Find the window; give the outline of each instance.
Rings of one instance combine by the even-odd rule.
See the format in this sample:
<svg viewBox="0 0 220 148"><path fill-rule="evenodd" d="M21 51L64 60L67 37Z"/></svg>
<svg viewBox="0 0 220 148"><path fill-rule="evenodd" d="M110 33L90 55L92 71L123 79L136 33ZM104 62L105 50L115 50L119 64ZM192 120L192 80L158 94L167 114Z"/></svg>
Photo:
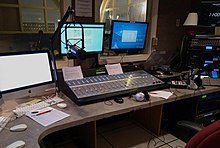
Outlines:
<svg viewBox="0 0 220 148"><path fill-rule="evenodd" d="M55 28L57 28L58 19L60 19L60 2L56 0L40 0L36 1L24 0L19 0L20 11L22 28L23 31L30 32L34 31L35 32L41 30L45 32L51 32L55 31Z"/></svg>
<svg viewBox="0 0 220 148"><path fill-rule="evenodd" d="M103 0L100 12L101 12L101 22L105 22L105 20L109 19L113 20L117 19L121 20L134 21L142 21L140 22L146 21L147 3L148 5L147 0Z"/></svg>
<svg viewBox="0 0 220 148"><path fill-rule="evenodd" d="M11 33L24 32L31 32L29 33L37 32L41 30L45 32L54 32L57 27L58 23L58 19L60 19L60 0L38 0L34 1L26 0L14 0L10 2L4 0L0 0L0 12L2 12L0 15L0 31L3 33L8 33L13 32ZM7 13L7 15L4 14Z"/></svg>
<svg viewBox="0 0 220 148"><path fill-rule="evenodd" d="M137 22L148 22L148 19L150 15L149 11L150 7L148 6L150 6L149 1L151 4L151 1L147 0L102 0L102 2L100 8L100 20L101 22L105 22L106 26L106 35L104 53L100 56L99 63L101 64L112 63L116 63L121 62L119 63L128 62L134 62L131 60L139 61L143 61L147 59L146 53L148 53L149 48L148 44L145 49L146 50L140 51L142 52L135 55L130 55L126 54L126 56L119 54L118 54L113 51L109 50L109 46L110 36L109 34L111 33L112 20L128 21ZM147 40L146 38L146 43L149 43L150 38L148 38Z"/></svg>

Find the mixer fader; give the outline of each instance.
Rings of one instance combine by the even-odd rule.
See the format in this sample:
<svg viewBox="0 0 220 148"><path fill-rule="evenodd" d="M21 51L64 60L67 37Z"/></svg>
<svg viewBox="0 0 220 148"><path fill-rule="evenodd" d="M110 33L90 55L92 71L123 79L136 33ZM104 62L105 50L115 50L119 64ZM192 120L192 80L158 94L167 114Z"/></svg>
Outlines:
<svg viewBox="0 0 220 148"><path fill-rule="evenodd" d="M65 81L65 82L67 86L68 91L64 91L64 93L79 105L86 104L93 102L96 102L104 100L114 96L118 96L125 95L142 91L154 90L156 89L163 88L167 86L163 81L143 70L127 72L126 73L114 75L100 75L98 76L86 77L82 79L72 80Z"/></svg>

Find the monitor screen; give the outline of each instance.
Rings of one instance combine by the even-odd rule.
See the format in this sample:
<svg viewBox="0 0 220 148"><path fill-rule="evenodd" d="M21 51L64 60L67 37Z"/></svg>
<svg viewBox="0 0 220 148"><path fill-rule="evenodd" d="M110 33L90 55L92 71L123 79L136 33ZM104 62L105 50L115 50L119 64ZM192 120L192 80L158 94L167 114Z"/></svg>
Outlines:
<svg viewBox="0 0 220 148"><path fill-rule="evenodd" d="M198 15L198 25L201 26L214 27L218 24L220 24L220 2L208 1L202 1L200 7L200 9Z"/></svg>
<svg viewBox="0 0 220 148"><path fill-rule="evenodd" d="M6 94L12 92L21 92L22 94L22 90L26 90L25 91L23 95L30 93L32 93L32 88L38 89L41 86L51 85L50 86L54 85L54 77L51 63L49 51L30 51L26 52L18 52L4 53L0 53L0 70L1 68L0 77L0 90L2 94Z"/></svg>
<svg viewBox="0 0 220 148"><path fill-rule="evenodd" d="M131 22L125 21L113 20L112 23L111 35L110 44L110 50L112 50L116 52L136 52L145 49L146 41L147 36L148 28L149 27L147 22Z"/></svg>
<svg viewBox="0 0 220 148"><path fill-rule="evenodd" d="M69 52L69 47L73 45L77 45L80 48L82 48L82 40L84 37L84 50L85 50L87 54L102 53L104 45L103 46L104 41L105 25L104 23L66 23L61 27L60 34L60 51L61 55L66 55L71 52Z"/></svg>

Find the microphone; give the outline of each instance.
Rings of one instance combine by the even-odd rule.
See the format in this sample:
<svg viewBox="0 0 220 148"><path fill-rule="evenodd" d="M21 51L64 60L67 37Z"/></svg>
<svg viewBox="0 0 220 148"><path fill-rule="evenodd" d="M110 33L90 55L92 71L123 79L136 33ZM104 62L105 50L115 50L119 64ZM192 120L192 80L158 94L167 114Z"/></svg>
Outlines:
<svg viewBox="0 0 220 148"><path fill-rule="evenodd" d="M66 46L67 50L69 47L69 53L72 54L72 55L80 60L85 60L87 56L87 54L85 50L83 49L85 48L84 45L84 29L81 23L80 25L82 38L81 39L77 39L78 41L74 44L70 45L72 44L69 44L69 40L67 36L68 36L67 33L67 28L69 27L65 26L65 34ZM80 42L82 43L81 47L80 47L76 45ZM68 58L71 58L71 56L70 54ZM68 54L67 55L68 57Z"/></svg>
<svg viewBox="0 0 220 148"><path fill-rule="evenodd" d="M71 54L81 60L85 60L87 55L85 50L81 49L79 49L81 48L75 45L71 45L73 46L70 46L69 51Z"/></svg>

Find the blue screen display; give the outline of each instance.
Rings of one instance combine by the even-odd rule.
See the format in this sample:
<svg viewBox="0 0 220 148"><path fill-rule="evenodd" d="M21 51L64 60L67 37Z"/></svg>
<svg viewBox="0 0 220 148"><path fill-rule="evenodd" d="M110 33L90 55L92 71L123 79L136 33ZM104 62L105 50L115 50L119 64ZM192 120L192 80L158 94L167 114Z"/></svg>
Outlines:
<svg viewBox="0 0 220 148"><path fill-rule="evenodd" d="M208 64L213 64L213 61L211 60L205 60L205 63Z"/></svg>
<svg viewBox="0 0 220 148"><path fill-rule="evenodd" d="M206 46L205 49L208 50L212 50L213 48L213 46Z"/></svg>
<svg viewBox="0 0 220 148"><path fill-rule="evenodd" d="M218 72L213 70L212 73L212 78L218 78Z"/></svg>
<svg viewBox="0 0 220 148"><path fill-rule="evenodd" d="M67 55L65 54L69 53L69 46L73 45L77 45L80 48L82 48L82 38L84 38L84 49L88 54L93 53L102 53L103 49L104 45L103 47L104 39L105 27L104 23L90 23L92 24L86 23L66 23L61 27L60 34L60 53L63 55ZM83 32L82 30L83 27Z"/></svg>
<svg viewBox="0 0 220 148"><path fill-rule="evenodd" d="M145 48L147 34L148 28L148 23L146 22L137 22L119 21L113 20L112 23L111 37L110 48L112 50L120 52L120 50L141 50Z"/></svg>

